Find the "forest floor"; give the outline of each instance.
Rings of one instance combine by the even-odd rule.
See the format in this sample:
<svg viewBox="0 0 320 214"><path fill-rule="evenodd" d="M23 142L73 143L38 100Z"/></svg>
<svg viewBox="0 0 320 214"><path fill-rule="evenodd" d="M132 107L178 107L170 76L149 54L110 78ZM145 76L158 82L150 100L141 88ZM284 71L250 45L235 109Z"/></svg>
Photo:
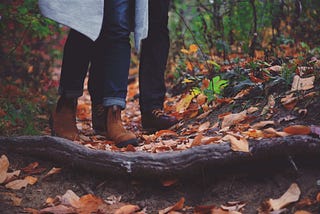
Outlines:
<svg viewBox="0 0 320 214"><path fill-rule="evenodd" d="M178 179L170 178L166 180L95 174L85 171L76 170L68 166L29 156L7 152L0 155L6 155L9 163L9 171L21 170L20 179L28 177L36 178L36 182L28 182L24 187L13 189L5 185L0 185L0 213L139 213L253 213L320 213L320 174L319 159L294 157L289 155L281 160L268 160L236 169L224 169L205 171L200 175L191 173ZM284 90L281 85L264 83L252 76L250 81L254 82L248 94L247 87L237 91L231 91L232 99L223 99L208 108L207 104L194 97L189 101L188 94L171 96L166 103L165 110L180 118L182 122L171 129L153 134L145 133L140 126L140 115L137 95L138 81L135 77L129 86L127 110L123 114L124 122L127 128L136 132L142 144L136 148L117 149L102 136L94 134L91 128L90 99L86 91L79 101L78 116L78 127L81 133L79 144L91 149L98 149L113 152L133 152L138 151L155 153L180 151L200 145L228 141L233 152L250 152L245 139L252 138L256 139L278 137L284 137L288 135L311 135L318 139L320 122L319 110L320 105L319 82L319 61L317 58L316 67L300 69L305 72L300 81L307 81L297 86L307 88L295 88L296 92L290 92L290 88ZM271 199L279 199L282 195L285 199L276 200L282 205L276 209ZM50 136L50 130L47 126L42 133ZM278 72L278 67L271 66L270 72ZM306 79L311 76L317 76L312 82ZM46 174L52 169L57 169L51 175ZM224 138L229 135L234 136L237 140L230 137ZM250 107L256 108L249 111Z"/></svg>

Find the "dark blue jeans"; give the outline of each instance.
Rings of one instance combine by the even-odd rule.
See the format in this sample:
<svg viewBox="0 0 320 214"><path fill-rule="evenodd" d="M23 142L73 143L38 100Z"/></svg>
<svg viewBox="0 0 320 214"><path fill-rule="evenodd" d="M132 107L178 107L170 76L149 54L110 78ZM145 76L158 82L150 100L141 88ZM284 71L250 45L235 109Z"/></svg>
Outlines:
<svg viewBox="0 0 320 214"><path fill-rule="evenodd" d="M139 100L141 113L147 112L156 109L162 109L166 91L164 77L167 61L170 43L169 41L168 20L168 13L170 0L149 0L149 26L148 37L142 41L142 46L140 58L139 81L140 98Z"/></svg>
<svg viewBox="0 0 320 214"><path fill-rule="evenodd" d="M128 74L130 62L130 44L129 40L130 32L130 0L105 0L104 19L101 33L98 39L94 42L85 36L74 30L70 30L64 49L59 91L60 95L72 98L76 98L82 95L83 91L83 85L87 72L90 63L89 85L89 89L93 103L103 103L105 107L116 105L125 108L127 89Z"/></svg>
<svg viewBox="0 0 320 214"><path fill-rule="evenodd" d="M163 104L166 91L164 79L164 75L166 67L170 42L169 43L168 18L169 4L171 0L149 0L149 28L148 37L142 43L142 47L140 59L139 77L140 97L140 108L142 113L145 112L163 108ZM83 83L91 57L92 59L89 75L89 91L93 104L101 104L105 98L104 93L104 70L98 68L102 67L103 60L97 60L104 54L96 54L102 51L93 53L92 48L93 41L75 31L71 30L67 41L65 47L60 86L60 93L69 92L64 94L76 97L82 96ZM125 84L125 90L122 86L122 96L128 87ZM123 61L126 68L127 66L126 61ZM100 43L95 43L98 48ZM121 61L121 57L116 59ZM110 55L113 55L110 50Z"/></svg>

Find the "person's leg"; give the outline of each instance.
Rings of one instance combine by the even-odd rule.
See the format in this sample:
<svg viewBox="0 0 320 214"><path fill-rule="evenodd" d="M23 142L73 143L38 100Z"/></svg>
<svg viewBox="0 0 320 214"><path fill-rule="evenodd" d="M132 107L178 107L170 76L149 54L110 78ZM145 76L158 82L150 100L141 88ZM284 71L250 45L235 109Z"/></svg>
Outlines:
<svg viewBox="0 0 320 214"><path fill-rule="evenodd" d="M142 126L146 129L156 130L168 128L177 122L176 118L164 114L162 110L166 91L164 75L166 67L170 43L169 41L168 20L168 15L170 0L149 0L149 28L148 37L142 41L142 46L140 59L139 78L140 99L139 99L142 118Z"/></svg>
<svg viewBox="0 0 320 214"><path fill-rule="evenodd" d="M102 103L106 110L106 127L107 137L114 141L118 147L122 147L131 144L137 145L137 140L134 134L125 130L122 124L121 117L121 111L126 107L127 85L130 60L130 53L131 49L129 35L130 37L130 21L129 17L130 13L130 9L129 5L131 0L105 0L105 13L104 22L101 34L97 41L95 43L94 56L92 60L91 70L90 91L95 91L92 98L92 102L97 104L101 103L101 97L102 99ZM103 77L98 79L97 77Z"/></svg>
<svg viewBox="0 0 320 214"><path fill-rule="evenodd" d="M64 47L63 59L62 64L60 80L59 91L60 96L57 102L56 107L52 114L51 121L52 130L52 134L58 136L66 138L73 140L77 138L78 132L76 125L76 115L77 99L82 95L83 91L83 85L86 75L88 68L90 57L91 48L93 42L87 37L76 31L71 29Z"/></svg>

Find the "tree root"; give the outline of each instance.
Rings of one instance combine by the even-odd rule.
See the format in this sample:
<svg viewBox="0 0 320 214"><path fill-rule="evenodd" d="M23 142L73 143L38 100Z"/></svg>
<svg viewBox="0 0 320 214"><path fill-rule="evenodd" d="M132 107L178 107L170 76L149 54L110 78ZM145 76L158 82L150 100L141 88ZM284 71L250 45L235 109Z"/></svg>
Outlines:
<svg viewBox="0 0 320 214"><path fill-rule="evenodd" d="M133 152L114 152L98 150L92 150L68 140L56 137L44 136L0 137L0 150L3 154L7 152L31 156L61 163L75 168L87 170L99 173L124 176L143 177L171 177L201 173L205 170L216 171L218 169L249 164L258 164L262 161L267 161L274 160L278 158L284 158L301 156L306 157L320 157L320 139L310 136L300 135L277 138L270 138L250 141L250 153L240 152L235 152L230 149L229 143L204 145L191 148L183 151L165 152L161 153Z"/></svg>

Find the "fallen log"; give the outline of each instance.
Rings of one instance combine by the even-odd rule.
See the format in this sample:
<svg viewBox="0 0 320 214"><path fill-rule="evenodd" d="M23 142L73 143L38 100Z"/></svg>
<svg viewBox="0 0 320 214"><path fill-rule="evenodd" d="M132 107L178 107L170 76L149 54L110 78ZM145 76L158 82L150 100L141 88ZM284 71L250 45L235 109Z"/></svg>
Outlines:
<svg viewBox="0 0 320 214"><path fill-rule="evenodd" d="M292 136L277 138L270 138L250 141L250 153L231 151L229 143L203 145L180 151L158 153L138 152L115 152L89 149L83 146L62 138L45 136L0 137L0 150L1 154L10 153L17 153L22 155L35 157L61 163L70 166L74 168L87 170L99 173L124 176L143 177L164 177L183 176L200 173L204 170L215 171L216 169L245 164L253 163L257 164L261 161L267 161L281 157L286 158L293 156L320 157L320 139L311 136L301 135Z"/></svg>

